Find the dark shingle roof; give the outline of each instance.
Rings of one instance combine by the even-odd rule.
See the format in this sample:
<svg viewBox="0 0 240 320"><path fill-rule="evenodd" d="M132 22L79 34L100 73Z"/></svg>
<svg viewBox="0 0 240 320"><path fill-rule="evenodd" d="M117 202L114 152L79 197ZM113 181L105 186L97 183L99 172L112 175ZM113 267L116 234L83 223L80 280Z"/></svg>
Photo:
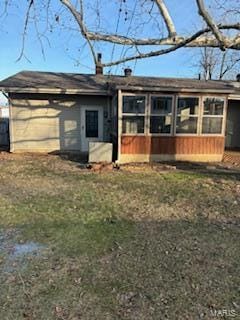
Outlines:
<svg viewBox="0 0 240 320"><path fill-rule="evenodd" d="M118 76L114 78L117 86L124 88L125 87L133 87L137 88L137 87L145 89L146 88L152 89L163 88L176 89L176 90L180 89L193 90L231 90L234 88L228 82L222 81L213 81L215 80L207 81L195 79L177 78L171 78L149 77L141 77L137 76L125 77L120 77Z"/></svg>
<svg viewBox="0 0 240 320"><path fill-rule="evenodd" d="M205 91L233 93L236 91L232 82L228 81L216 81L212 80L208 81L194 79L174 78L146 77L132 76L128 77L122 76L94 75L70 73L38 72L32 71L23 71L0 82L0 89L4 90L7 92L44 92L49 93L53 92L60 93L90 93L109 94L112 89L120 89L154 91L181 91L198 92Z"/></svg>
<svg viewBox="0 0 240 320"><path fill-rule="evenodd" d="M97 77L93 75L88 75L69 73L40 72L34 71L22 71L0 82L0 88L5 88L7 92L7 90L12 91L12 89L46 89L46 91L49 89L58 89L64 91L69 89L73 90L81 89L87 91L103 91L107 89L106 82L104 79L101 80Z"/></svg>

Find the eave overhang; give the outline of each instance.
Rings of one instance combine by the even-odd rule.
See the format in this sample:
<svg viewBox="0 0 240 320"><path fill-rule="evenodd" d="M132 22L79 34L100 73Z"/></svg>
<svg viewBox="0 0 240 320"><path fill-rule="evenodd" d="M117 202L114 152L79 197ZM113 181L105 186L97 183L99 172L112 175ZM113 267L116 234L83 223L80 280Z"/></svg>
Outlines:
<svg viewBox="0 0 240 320"><path fill-rule="evenodd" d="M9 87L0 87L0 91L3 91L7 93L25 93L44 94L53 94L72 95L94 95L107 96L111 96L112 92L108 90L89 90L83 89L85 90L79 89L72 89L52 88L29 88Z"/></svg>
<svg viewBox="0 0 240 320"><path fill-rule="evenodd" d="M127 91L135 91L154 92L172 92L197 93L207 93L216 94L214 93L223 94L234 94L235 91L232 89L215 89L191 88L187 88L181 87L183 88L169 87L153 87L127 86L116 86L117 91L118 90Z"/></svg>

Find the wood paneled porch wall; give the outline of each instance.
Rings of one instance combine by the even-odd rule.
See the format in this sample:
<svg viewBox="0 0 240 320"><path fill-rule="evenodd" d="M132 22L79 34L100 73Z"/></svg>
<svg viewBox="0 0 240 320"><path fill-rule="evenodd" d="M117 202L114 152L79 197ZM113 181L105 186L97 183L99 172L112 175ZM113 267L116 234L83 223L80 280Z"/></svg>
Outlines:
<svg viewBox="0 0 240 320"><path fill-rule="evenodd" d="M211 136L213 137L205 136L182 136L168 137L164 136L160 137L152 136L126 136L121 136L121 154L166 154L170 155L179 154L223 154L224 150L224 142L225 138L221 136Z"/></svg>

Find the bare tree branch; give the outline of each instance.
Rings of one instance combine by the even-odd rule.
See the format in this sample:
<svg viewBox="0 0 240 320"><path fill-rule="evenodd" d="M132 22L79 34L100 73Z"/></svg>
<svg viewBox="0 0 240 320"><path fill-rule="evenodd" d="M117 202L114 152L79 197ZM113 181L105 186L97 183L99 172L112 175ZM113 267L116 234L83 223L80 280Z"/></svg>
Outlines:
<svg viewBox="0 0 240 320"><path fill-rule="evenodd" d="M141 53L137 50L137 54L123 58L103 64L101 65L106 67L115 65L129 61L162 55L176 50L183 47L215 47L228 48L240 50L240 37L224 38L219 30L230 29L240 30L240 24L226 25L223 26L219 25L217 26L206 10L202 0L196 0L199 6L200 13L204 18L208 25L208 27L197 32L189 37L182 37L178 36L172 37L173 34L176 33L174 25L166 7L163 1L155 0L168 29L170 37L154 39L137 39L115 34L105 34L97 32L92 32L88 30L83 20L82 13L77 11L77 9L73 6L69 0L60 0L70 11L75 18L80 28L80 30L83 36L88 42L94 58L95 64L98 64L91 40L96 41L102 41L119 44L124 46L128 45L137 48L137 46L146 45L144 46L155 45L164 45L171 46L170 48L147 52L148 53ZM209 35L209 31L213 33L213 35ZM81 5L81 11L83 10Z"/></svg>
<svg viewBox="0 0 240 320"><path fill-rule="evenodd" d="M172 19L166 6L163 0L156 0L156 3L165 22L166 26L168 30L169 37L175 37L177 33Z"/></svg>
<svg viewBox="0 0 240 320"><path fill-rule="evenodd" d="M122 45L136 45L140 46L161 45L174 45L178 44L187 39L187 37L176 36L175 38L171 38L167 37L168 38L146 39L137 39L123 36L116 34L105 34L96 32L92 32L88 31L87 33L90 40L111 42L112 43L116 43ZM191 43L187 43L189 47L204 47L208 46L213 47L219 47L219 43L214 36L209 36L199 37L210 32L212 30L209 28L205 28L199 31L200 34L196 41L192 41ZM225 44L227 48L234 47L236 49L240 49L240 39L234 37L225 40ZM240 30L240 23L235 24L223 25L218 25L218 29L226 30L231 29Z"/></svg>
<svg viewBox="0 0 240 320"><path fill-rule="evenodd" d="M206 23L212 31L218 41L219 41L220 47L223 50L225 50L225 38L214 21L205 7L204 2L203 0L196 0L199 9L199 13L203 18Z"/></svg>
<svg viewBox="0 0 240 320"><path fill-rule="evenodd" d="M95 65L99 64L98 63L96 54L93 46L88 35L88 33L86 27L84 23L83 16L83 5L82 0L80 0L80 2L81 12L78 12L74 6L73 6L69 0L60 0L61 3L71 12L79 26L82 34L84 36L88 43L92 54Z"/></svg>
<svg viewBox="0 0 240 320"><path fill-rule="evenodd" d="M4 5L3 12L0 14L0 18L1 17L7 13L7 11L9 4L9 0L4 0Z"/></svg>
<svg viewBox="0 0 240 320"><path fill-rule="evenodd" d="M224 51L222 57L220 67L219 79L221 80L226 72L227 72L227 68L226 67L224 71L224 66L226 61L227 51Z"/></svg>
<svg viewBox="0 0 240 320"><path fill-rule="evenodd" d="M183 47L198 48L204 48L208 47L215 48L240 50L240 23L238 15L229 20L232 23L217 24L214 18L206 8L203 0L196 0L199 9L199 13L207 25L205 28L199 29L196 32L192 31L188 35L178 33L176 29L170 12L166 5L164 0L136 0L132 10L132 16L130 20L127 15L131 7L126 5L126 1L122 0L123 7L118 10L124 11L125 19L119 19L120 28L114 31L106 31L95 21L94 27L89 27L94 19L91 15L93 11L100 20L100 12L99 0L89 1L88 6L84 6L84 0L58 0L61 5L61 12L66 9L78 26L78 30L90 49L95 65L100 65L95 50L95 42L111 43L119 45L123 48L127 47L125 55L121 52L114 62L112 57L107 61L101 65L107 67L134 60L157 56L169 53ZM24 24L23 41L22 49L18 61L24 54L25 41L31 8L35 7L35 3L40 0L28 0L28 7ZM157 36L147 37L138 37L138 34L142 34L146 33L145 25L148 32L152 21L159 22L166 25L160 28ZM42 37L44 37L44 33L40 34L38 30L39 22L37 13L31 16L31 21L34 25L43 51ZM47 25L52 29L52 25L48 25L48 13L50 0L42 0L45 5L47 13ZM131 22L129 26L122 24L122 20ZM101 17L101 19L109 19L109 13L104 17L104 13ZM168 33L166 37L161 29L166 29ZM152 49L152 46L161 46L161 48ZM107 30L111 30L111 24L108 24ZM64 23L64 27L68 27L68 21ZM130 30L131 24L134 25L134 30ZM143 53L142 46L145 47ZM105 10L104 6L101 10ZM57 17L59 21L59 15Z"/></svg>
<svg viewBox="0 0 240 320"><path fill-rule="evenodd" d="M219 78L220 80L223 79L224 76L230 71L234 69L234 67L238 65L239 67L240 58L235 59L230 62L230 64L227 64L224 70L224 66L226 57L225 55L224 60L222 64L220 73ZM227 52L226 53L227 55ZM238 70L237 71L238 73Z"/></svg>
<svg viewBox="0 0 240 320"><path fill-rule="evenodd" d="M194 67L198 67L202 78L206 80L210 79L214 79L221 80L225 78L235 78L235 75L239 73L240 61L240 52L231 50L226 50L222 52L219 48L204 48L200 50L200 54L199 59L195 53L194 58Z"/></svg>
<svg viewBox="0 0 240 320"><path fill-rule="evenodd" d="M185 47L190 43L197 39L201 34L202 36L203 31L199 31L195 33L195 34L188 38L184 39L183 39L173 46L170 47L166 49L156 50L158 51L153 51L146 53L142 53L128 57L114 61L113 61L109 63L102 64L103 67L107 67L110 66L115 65L129 61L158 56L162 55L175 51L180 48ZM239 43L240 45L240 40Z"/></svg>
<svg viewBox="0 0 240 320"><path fill-rule="evenodd" d="M42 39L42 35L41 35L39 30L38 23L37 14L34 2L33 3L34 19L34 23L37 36L38 40L40 44L41 50L42 55L45 61L46 56L45 58L45 52L43 43Z"/></svg>
<svg viewBox="0 0 240 320"><path fill-rule="evenodd" d="M24 54L25 48L25 42L27 34L27 30L30 16L30 12L34 2L34 0L30 0L29 4L27 9L26 16L24 24L23 34L22 39L22 45L20 54L17 60L18 61L20 61L21 60L24 55L25 57L26 59L26 56ZM28 58L27 60L29 61Z"/></svg>
<svg viewBox="0 0 240 320"><path fill-rule="evenodd" d="M217 4L217 9L222 9L224 13L224 16L231 14L240 14L240 1L238 0L224 1L219 0L215 0L216 6Z"/></svg>

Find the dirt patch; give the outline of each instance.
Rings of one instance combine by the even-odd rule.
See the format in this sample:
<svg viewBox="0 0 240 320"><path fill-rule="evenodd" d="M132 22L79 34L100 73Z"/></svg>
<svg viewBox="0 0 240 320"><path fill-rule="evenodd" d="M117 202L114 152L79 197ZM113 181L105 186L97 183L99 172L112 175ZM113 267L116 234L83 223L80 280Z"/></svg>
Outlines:
<svg viewBox="0 0 240 320"><path fill-rule="evenodd" d="M113 169L117 169L119 168L113 165L115 164L111 163L93 163L88 165L87 164L87 168L93 172L100 172L98 173L105 172L109 172L115 170Z"/></svg>
<svg viewBox="0 0 240 320"><path fill-rule="evenodd" d="M223 158L223 162L215 163L199 163L179 161L167 162L138 163L124 164L119 165L112 163L104 163L88 164L85 158L78 155L64 154L53 154L31 153L11 153L4 151L0 151L0 161L9 165L18 162L20 172L21 170L21 165L25 166L25 163L37 165L38 160L42 168L52 172L73 172L88 173L97 172L95 173L118 171L119 169L124 172L148 173L155 172L165 173L177 170L204 170L209 171L240 170L240 152L226 152Z"/></svg>

